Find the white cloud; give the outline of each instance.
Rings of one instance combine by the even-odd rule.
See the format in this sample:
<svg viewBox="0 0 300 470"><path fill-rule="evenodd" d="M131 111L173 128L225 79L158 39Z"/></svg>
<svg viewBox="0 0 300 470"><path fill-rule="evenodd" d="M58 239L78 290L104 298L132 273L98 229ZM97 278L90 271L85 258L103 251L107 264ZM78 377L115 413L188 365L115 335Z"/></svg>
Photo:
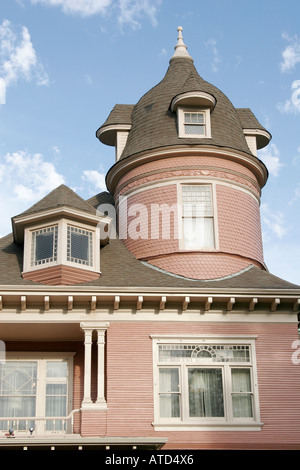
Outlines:
<svg viewBox="0 0 300 470"><path fill-rule="evenodd" d="M292 92L291 97L290 99L286 100L284 104L279 103L277 107L281 112L286 113L291 113L295 114L300 113L300 80L296 80L292 82L291 88Z"/></svg>
<svg viewBox="0 0 300 470"><path fill-rule="evenodd" d="M12 153L8 153L4 156L0 155L0 212L1 216L0 221L0 230L1 236L5 235L11 231L11 225L10 221L12 217L21 213L33 204L38 201L56 187L64 183L64 179L62 175L58 173L53 163L47 161L43 155L37 153L31 154L25 151L20 151Z"/></svg>
<svg viewBox="0 0 300 470"><path fill-rule="evenodd" d="M23 26L21 30L20 34L16 34L10 22L6 18L0 26L0 104L6 104L6 92L8 87L16 83L18 80L23 79L29 81L34 79L37 85L49 85L49 79L42 65L39 61L32 43L28 29Z"/></svg>
<svg viewBox="0 0 300 470"><path fill-rule="evenodd" d="M53 163L45 161L42 154L36 153L32 155L24 151L13 152L5 155L3 164L1 165L3 178L2 179L2 192L4 187L9 197L13 197L27 204L38 200L48 193L53 189L63 183L64 179L62 175L58 174Z"/></svg>
<svg viewBox="0 0 300 470"><path fill-rule="evenodd" d="M139 21L144 15L149 17L153 25L156 26L157 22L156 17L158 8L162 1L163 0L119 0L119 15L118 19L121 26L128 24L135 29L140 27Z"/></svg>
<svg viewBox="0 0 300 470"><path fill-rule="evenodd" d="M290 42L290 44L286 47L282 53L282 61L280 64L280 68L282 72L286 72L291 70L294 69L298 62L299 64L300 62L300 41L298 37L291 38L287 33L283 33L283 35L282 35L284 39Z"/></svg>
<svg viewBox="0 0 300 470"><path fill-rule="evenodd" d="M163 0L75 0L31 0L31 4L41 4L45 6L60 7L65 14L70 14L79 15L83 17L89 17L95 15L106 15L112 13L117 17L118 22L121 27L127 24L134 29L140 28L140 21L144 16L149 17L154 27L157 23L156 17L158 8L162 1Z"/></svg>
<svg viewBox="0 0 300 470"><path fill-rule="evenodd" d="M300 200L300 182L296 187L294 191L294 193L293 198L289 201L289 205L291 205L296 202Z"/></svg>
<svg viewBox="0 0 300 470"><path fill-rule="evenodd" d="M262 230L264 241L268 241L274 237L281 240L288 231L286 224L285 218L283 213L279 211L275 212L270 209L269 204L263 203L261 206L261 210Z"/></svg>
<svg viewBox="0 0 300 470"><path fill-rule="evenodd" d="M86 17L98 14L104 13L107 8L111 5L112 1L113 0L53 0L31 0L31 4L35 4L39 3L46 6L61 7L62 11L67 14L78 14L82 16Z"/></svg>
<svg viewBox="0 0 300 470"><path fill-rule="evenodd" d="M213 71L216 72L218 71L219 64L221 61L221 59L220 59L217 47L217 42L215 39L211 39L207 41L206 41L205 45L207 49L211 49L212 55L212 61L211 66Z"/></svg>
<svg viewBox="0 0 300 470"><path fill-rule="evenodd" d="M85 181L91 184L92 188L90 189L90 193L94 195L96 191L100 191L99 192L107 190L105 180L105 173L100 172L96 170L86 170L83 172L82 179Z"/></svg>
<svg viewBox="0 0 300 470"><path fill-rule="evenodd" d="M279 170L284 166L280 161L280 153L276 145L275 144L271 144L270 146L259 151L259 158L263 161L267 168L270 174L271 175L276 177L279 173Z"/></svg>

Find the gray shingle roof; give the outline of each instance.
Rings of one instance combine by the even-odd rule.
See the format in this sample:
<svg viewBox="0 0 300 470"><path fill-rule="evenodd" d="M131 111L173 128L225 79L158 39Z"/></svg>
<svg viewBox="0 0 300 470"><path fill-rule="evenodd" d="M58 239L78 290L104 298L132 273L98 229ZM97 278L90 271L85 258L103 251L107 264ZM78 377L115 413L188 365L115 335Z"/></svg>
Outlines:
<svg viewBox="0 0 300 470"><path fill-rule="evenodd" d="M25 211L14 218L21 216L33 214L44 211L56 208L65 206L92 214L96 214L95 208L93 207L87 202L68 187L63 184L56 188L43 198L35 204Z"/></svg>
<svg viewBox="0 0 300 470"><path fill-rule="evenodd" d="M137 260L127 249L120 239L111 240L109 244L101 248L100 260L101 262L101 275L99 279L81 285L93 286L98 289L109 287L148 288L193 288L206 289L210 288L231 289L271 289L275 291L279 289L299 289L299 286L288 282L277 277L263 270L253 267L244 271L239 274L218 280L205 281L201 280L191 280L163 272ZM0 239L0 285L5 286L19 286L40 285L31 281L25 280L21 277L23 260L23 246L16 244L13 240L13 236L9 235Z"/></svg>
<svg viewBox="0 0 300 470"><path fill-rule="evenodd" d="M104 125L112 124L121 120L122 113L126 113L128 123L130 116L132 125L125 148L120 159L122 159L141 152L171 146L192 146L210 145L229 148L250 153L243 131L243 126L240 119L241 114L243 118L246 113L239 113L227 97L216 87L201 78L196 69L192 60L180 57L173 57L170 61L168 69L162 81L146 93L135 106L125 105L122 109L118 104L113 110ZM216 98L216 105L211 114L211 123L212 135L211 139L178 138L176 114L170 110L170 105L173 98L179 94L198 91L208 93Z"/></svg>

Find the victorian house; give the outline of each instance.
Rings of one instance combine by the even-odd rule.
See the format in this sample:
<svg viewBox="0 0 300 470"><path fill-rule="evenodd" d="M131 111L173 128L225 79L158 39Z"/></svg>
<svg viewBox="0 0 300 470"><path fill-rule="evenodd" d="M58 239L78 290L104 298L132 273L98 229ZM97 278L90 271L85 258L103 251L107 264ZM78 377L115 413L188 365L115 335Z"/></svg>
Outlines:
<svg viewBox="0 0 300 470"><path fill-rule="evenodd" d="M300 288L271 274L264 263L260 217L261 192L268 179L267 169L258 156L260 149L268 145L271 136L249 109L236 108L218 88L201 78L182 38L182 28L178 28L178 39L165 76L134 105L117 104L95 134L101 143L114 147L115 161L107 174L107 191L85 201L66 186L60 186L26 211L12 218L12 233L0 240L0 448L134 449L300 449L300 365L297 359Z"/></svg>

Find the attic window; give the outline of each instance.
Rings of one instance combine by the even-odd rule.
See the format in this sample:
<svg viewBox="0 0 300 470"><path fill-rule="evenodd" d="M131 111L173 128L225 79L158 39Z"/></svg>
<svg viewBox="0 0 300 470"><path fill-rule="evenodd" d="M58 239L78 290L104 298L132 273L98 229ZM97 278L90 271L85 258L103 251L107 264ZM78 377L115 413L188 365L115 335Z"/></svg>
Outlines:
<svg viewBox="0 0 300 470"><path fill-rule="evenodd" d="M178 111L178 119L179 137L183 137L187 138L191 137L196 138L204 138L211 137L210 122L210 110L185 109L179 108Z"/></svg>
<svg viewBox="0 0 300 470"><path fill-rule="evenodd" d="M88 266L92 266L93 262L93 233L90 231L84 229L71 226L68 226L67 231L67 259L68 261Z"/></svg>
<svg viewBox="0 0 300 470"><path fill-rule="evenodd" d="M33 232L32 233L32 239L31 262L31 266L36 266L45 264L53 262L57 260L57 240L58 226L52 226L50 227L42 228Z"/></svg>

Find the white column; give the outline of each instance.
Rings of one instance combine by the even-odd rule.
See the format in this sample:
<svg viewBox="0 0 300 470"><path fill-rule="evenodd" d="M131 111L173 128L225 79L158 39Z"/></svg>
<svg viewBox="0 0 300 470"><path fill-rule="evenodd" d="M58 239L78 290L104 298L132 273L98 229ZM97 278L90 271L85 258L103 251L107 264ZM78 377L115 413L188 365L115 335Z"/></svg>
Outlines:
<svg viewBox="0 0 300 470"><path fill-rule="evenodd" d="M84 329L85 340L84 341L84 394L83 403L86 404L92 403L91 396L91 373L92 351L92 335L93 329Z"/></svg>
<svg viewBox="0 0 300 470"><path fill-rule="evenodd" d="M97 383L97 404L101 406L103 404L106 408L105 391L105 335L106 329L102 328L97 330L98 338L98 360Z"/></svg>
<svg viewBox="0 0 300 470"><path fill-rule="evenodd" d="M82 403L82 408L99 408L106 408L106 403L104 391L105 389L105 333L110 323L102 322L85 322L80 325L83 330L85 335L84 346L84 397ZM91 399L91 381L92 359L92 334L95 329L97 331L98 339L97 348L98 346L98 360L97 383L97 400L94 404Z"/></svg>

